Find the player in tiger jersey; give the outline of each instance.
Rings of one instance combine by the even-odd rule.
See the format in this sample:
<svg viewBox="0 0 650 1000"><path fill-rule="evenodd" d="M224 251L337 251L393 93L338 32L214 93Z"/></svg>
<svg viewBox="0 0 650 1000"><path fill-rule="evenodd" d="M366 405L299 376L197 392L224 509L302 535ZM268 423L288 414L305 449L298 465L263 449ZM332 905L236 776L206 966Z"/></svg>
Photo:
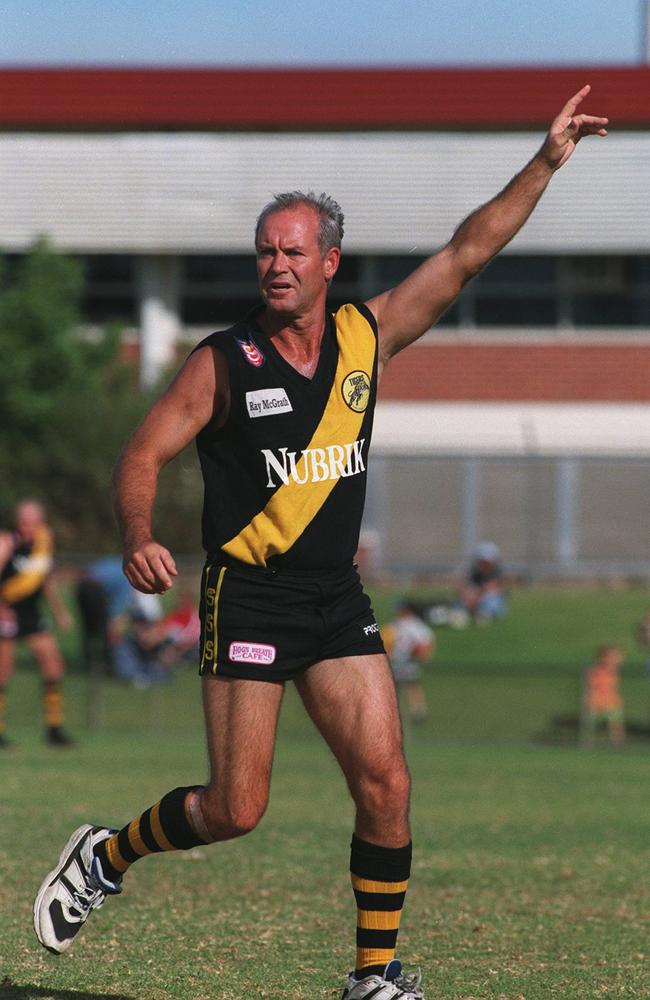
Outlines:
<svg viewBox="0 0 650 1000"><path fill-rule="evenodd" d="M5 748L10 745L5 734L5 714L8 685L13 673L16 641L24 640L37 662L43 682L43 710L46 742L52 747L68 747L72 742L63 727L63 699L61 687L65 666L56 638L43 611L44 601L49 603L60 627L69 628L72 623L71 616L52 587L50 577L53 565L53 538L40 503L34 500L25 500L16 506L13 530L0 535L0 747Z"/></svg>
<svg viewBox="0 0 650 1000"><path fill-rule="evenodd" d="M195 437L205 484L203 536L208 558L202 580L203 635L200 667L210 761L209 784L174 789L120 831L87 824L76 830L38 893L33 913L40 942L57 953L68 947L90 912L120 888L129 865L149 854L235 838L253 830L266 810L278 714L286 681L293 681L312 719L341 765L357 811L349 864L357 907L356 962L344 988L344 1000L419 1000L424 996L419 974L404 975L393 955L410 871L409 776L404 757L395 688L374 615L352 562L358 540L377 381L384 365L434 324L464 286L522 227L552 177L585 134L605 134L605 119L577 113L586 87L562 108L537 155L501 192L459 226L449 243L395 288L363 304L344 306L331 316L326 309L327 289L339 265L344 216L333 198L295 193L277 196L259 215L255 243L262 306L235 328L209 337L192 353L174 382L135 432L122 455L115 474L115 505L123 539L125 572L132 586L148 594L171 588L176 571L173 555L152 536L151 519L159 471Z"/></svg>

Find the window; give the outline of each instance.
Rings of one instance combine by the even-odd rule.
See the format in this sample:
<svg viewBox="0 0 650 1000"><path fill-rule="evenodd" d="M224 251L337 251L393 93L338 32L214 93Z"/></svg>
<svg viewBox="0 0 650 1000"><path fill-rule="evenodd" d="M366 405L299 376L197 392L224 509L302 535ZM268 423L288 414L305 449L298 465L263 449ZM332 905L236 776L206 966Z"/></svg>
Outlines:
<svg viewBox="0 0 650 1000"><path fill-rule="evenodd" d="M225 255L194 255L183 258L181 269L181 300L180 304L181 318L184 325L214 327L229 325L242 318L259 300L255 257L253 253Z"/></svg>
<svg viewBox="0 0 650 1000"><path fill-rule="evenodd" d="M555 326L558 320L557 301L556 258L549 256L515 255L503 256L494 259L469 287L474 306L474 321L477 326L518 327Z"/></svg>
<svg viewBox="0 0 650 1000"><path fill-rule="evenodd" d="M135 273L136 258L132 256L107 254L86 256L81 259L84 272L84 286L81 303L82 317L85 323L102 325L113 322L133 325L137 323L138 305Z"/></svg>
<svg viewBox="0 0 650 1000"><path fill-rule="evenodd" d="M650 318L650 258L646 256L593 256L565 257L561 263L563 290L568 299L568 310L571 321L576 327L635 327L648 325Z"/></svg>
<svg viewBox="0 0 650 1000"><path fill-rule="evenodd" d="M552 288L556 282L556 258L551 256L505 255L501 255L494 259L476 279L480 286L489 286L500 285L521 287Z"/></svg>
<svg viewBox="0 0 650 1000"><path fill-rule="evenodd" d="M188 256L183 259L183 277L184 285L188 290L207 283L212 288L215 284L232 283L257 284L255 255L251 252L247 254L215 255L198 255Z"/></svg>
<svg viewBox="0 0 650 1000"><path fill-rule="evenodd" d="M650 327L650 255L584 254L580 255L502 254L496 258L464 288L458 300L442 316L437 325L449 329L510 329L522 332L543 329L588 329L636 330ZM239 254L189 255L180 259L179 307L182 325L190 327L223 328L242 318L259 300L254 253ZM118 254L97 254L80 257L84 272L82 314L84 322L102 324L117 322L136 326L139 312L138 257ZM333 310L343 303L364 301L400 283L428 258L421 254L357 254L344 252L329 294L328 303ZM3 255L4 281L9 280L22 255Z"/></svg>
<svg viewBox="0 0 650 1000"><path fill-rule="evenodd" d="M504 292L499 295L479 294L475 296L474 305L475 322L477 326L514 327L553 327L557 321L556 304L553 296L545 297L527 294L519 296L511 295Z"/></svg>

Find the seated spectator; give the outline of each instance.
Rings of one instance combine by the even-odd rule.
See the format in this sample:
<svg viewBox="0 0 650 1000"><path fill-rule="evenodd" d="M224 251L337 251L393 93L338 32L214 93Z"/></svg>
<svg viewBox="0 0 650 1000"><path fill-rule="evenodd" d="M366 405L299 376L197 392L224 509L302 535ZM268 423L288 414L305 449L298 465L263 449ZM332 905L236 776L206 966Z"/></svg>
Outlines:
<svg viewBox="0 0 650 1000"><path fill-rule="evenodd" d="M192 594L187 591L182 591L177 606L169 614L165 615L160 623L161 648L160 655L170 666L183 661L195 662L198 656L201 628L199 613Z"/></svg>
<svg viewBox="0 0 650 1000"><path fill-rule="evenodd" d="M476 549L468 572L466 581L461 590L460 597L461 603L473 619L479 623L485 623L504 616L508 610L504 589L503 573L499 548L492 542L482 542Z"/></svg>
<svg viewBox="0 0 650 1000"><path fill-rule="evenodd" d="M609 740L612 745L619 746L625 741L625 729L622 697L620 693L620 671L623 661L622 649L616 645L604 645L599 648L595 662L585 673L581 719L581 746L592 747L597 728L603 724L607 727Z"/></svg>
<svg viewBox="0 0 650 1000"><path fill-rule="evenodd" d="M127 629L135 592L123 574L121 557L107 556L98 559L88 565L77 582L76 595L81 624L82 656L85 668L90 672L96 671L109 676L114 672L114 651Z"/></svg>
<svg viewBox="0 0 650 1000"><path fill-rule="evenodd" d="M160 596L134 592L130 625L114 650L115 676L142 688L170 678L173 668L180 662L189 658L195 661L200 635L200 621L198 612L191 595L186 592L182 593L178 605L165 616Z"/></svg>
<svg viewBox="0 0 650 1000"><path fill-rule="evenodd" d="M168 677L168 668L159 661L158 654L160 643L159 625L164 615L161 598L156 594L147 595L133 590L127 624L121 636L113 649L113 673L117 679L131 683L134 687L143 688Z"/></svg>

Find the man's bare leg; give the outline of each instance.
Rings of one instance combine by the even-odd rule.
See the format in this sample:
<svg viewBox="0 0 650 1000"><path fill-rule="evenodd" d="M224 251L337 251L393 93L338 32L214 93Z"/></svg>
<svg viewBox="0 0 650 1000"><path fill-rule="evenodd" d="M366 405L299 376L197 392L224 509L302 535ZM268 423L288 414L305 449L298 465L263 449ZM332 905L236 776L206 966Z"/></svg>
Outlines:
<svg viewBox="0 0 650 1000"><path fill-rule="evenodd" d="M187 850L209 842L237 837L251 830L263 815L267 803L277 721L283 693L283 685L212 677L202 681L211 773L208 785L176 788L119 830L85 824L74 832L60 857L59 862L42 884L34 903L34 926L39 940L49 950L59 953L67 950L94 907L108 895L121 892L122 876L134 862L151 854L176 850Z"/></svg>
<svg viewBox="0 0 650 1000"><path fill-rule="evenodd" d="M200 802L200 812L211 841L231 839L251 831L260 820L267 807L278 717L284 691L282 683L231 679L223 677L203 677L203 700L210 769L209 783L196 794ZM195 808L190 811L190 822L196 815Z"/></svg>
<svg viewBox="0 0 650 1000"><path fill-rule="evenodd" d="M284 689L282 684L210 676L201 680L210 771L209 784L176 789L168 793L160 802L108 839L96 850L103 871L111 882L118 881L135 861L149 854L231 839L247 834L257 825L267 806L278 716ZM161 825L165 836L155 834Z"/></svg>
<svg viewBox="0 0 650 1000"><path fill-rule="evenodd" d="M394 682L386 655L376 654L320 662L312 667L295 682L310 715L340 763L356 806L356 823L351 845L350 869L357 910L355 978L349 980L345 995L356 995L356 981L367 980L363 990L383 982L384 973L392 982L397 974L391 963L394 958L401 913L410 872L411 848L408 814L410 780L403 754L401 726Z"/></svg>
<svg viewBox="0 0 650 1000"><path fill-rule="evenodd" d="M72 741L62 728L64 720L63 699L61 684L65 670L65 664L55 635L50 632L39 632L26 636L25 641L37 661L43 684L43 712L47 743L53 746L64 747L72 745Z"/></svg>
<svg viewBox="0 0 650 1000"><path fill-rule="evenodd" d="M356 806L355 833L361 838L388 847L401 847L410 840L408 809L410 780L403 752L402 731L394 682L386 656L382 653L323 661L313 666L297 679L296 686L308 712L339 762Z"/></svg>
<svg viewBox="0 0 650 1000"><path fill-rule="evenodd" d="M26 637L25 641L36 660L42 677L44 681L60 681L64 675L65 667L63 658L55 636L50 632L39 632Z"/></svg>

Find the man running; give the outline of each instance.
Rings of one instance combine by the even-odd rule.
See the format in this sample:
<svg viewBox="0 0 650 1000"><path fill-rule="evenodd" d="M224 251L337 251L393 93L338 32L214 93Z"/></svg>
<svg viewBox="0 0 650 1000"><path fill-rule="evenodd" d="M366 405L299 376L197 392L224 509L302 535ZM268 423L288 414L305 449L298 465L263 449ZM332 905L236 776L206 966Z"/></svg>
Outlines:
<svg viewBox="0 0 650 1000"><path fill-rule="evenodd" d="M367 462L378 377L392 357L427 331L473 277L512 239L530 215L551 178L586 134L606 135L607 119L576 113L589 88L585 87L564 106L536 156L497 196L462 223L448 244L396 287L361 305L345 305L332 315L326 309L327 289L339 266L344 217L333 198L296 192L277 196L259 215L255 238L262 305L232 329L211 335L198 346L127 444L115 473L115 506L123 540L125 573L131 584L146 594L171 588L177 570L171 553L153 537L151 523L158 473L195 437L205 484L203 539L208 556L202 579L202 641L200 663L210 765L208 784L174 789L119 831L88 824L75 831L39 892L34 906L35 931L44 946L57 953L67 949L91 911L120 890L127 868L145 855L240 837L254 828L266 810L278 715L286 681L294 682L307 710L339 762L357 810L349 863L358 913L356 964L344 987L343 1000L418 1000L424 996L419 974L405 975L393 955L410 870L409 785L394 684L370 603L353 566L364 501Z"/></svg>

